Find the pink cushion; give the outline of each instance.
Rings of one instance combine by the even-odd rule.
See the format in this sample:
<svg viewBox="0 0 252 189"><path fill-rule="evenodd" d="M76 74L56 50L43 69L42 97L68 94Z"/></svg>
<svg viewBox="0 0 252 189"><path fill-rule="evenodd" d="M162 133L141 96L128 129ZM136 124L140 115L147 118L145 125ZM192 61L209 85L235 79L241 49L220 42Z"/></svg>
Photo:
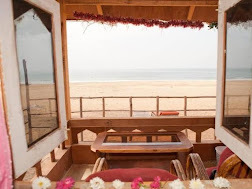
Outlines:
<svg viewBox="0 0 252 189"><path fill-rule="evenodd" d="M217 169L217 167L209 167L211 168L206 168L206 171L209 177L211 176L212 172L212 171Z"/></svg>
<svg viewBox="0 0 252 189"><path fill-rule="evenodd" d="M219 162L217 166L217 171L218 171L223 162L229 157L234 154L229 148L225 148L225 150L221 153Z"/></svg>
<svg viewBox="0 0 252 189"><path fill-rule="evenodd" d="M153 181L154 177L159 176L161 179L161 181L168 181L166 180L172 181L177 179L178 178L174 175L165 170L152 168L132 168L130 169L112 169L99 172L93 174L88 177L85 181L88 182L93 178L95 177L99 177L105 181L106 182L111 182L115 180L116 179L118 179L124 182L132 182L135 178L140 177L142 177L143 181Z"/></svg>

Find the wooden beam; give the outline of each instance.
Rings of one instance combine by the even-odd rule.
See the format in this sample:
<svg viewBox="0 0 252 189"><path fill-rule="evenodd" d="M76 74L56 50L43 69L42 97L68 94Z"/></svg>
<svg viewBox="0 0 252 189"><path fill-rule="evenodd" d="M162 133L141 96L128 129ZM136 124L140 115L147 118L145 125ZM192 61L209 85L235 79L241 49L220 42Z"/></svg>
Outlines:
<svg viewBox="0 0 252 189"><path fill-rule="evenodd" d="M62 43L63 63L64 84L65 90L65 98L66 116L67 120L70 120L71 118L71 111L70 94L69 77L68 66L68 62L67 37L67 33L66 22L67 18L66 11L66 7L64 1L66 0L60 0L60 5L61 21L61 25Z"/></svg>
<svg viewBox="0 0 252 189"><path fill-rule="evenodd" d="M133 0L129 1L123 0L125 1L111 0L94 0L64 0L66 5L102 5L121 6L218 6L218 0L200 0L188 1L190 0L185 1L179 0Z"/></svg>
<svg viewBox="0 0 252 189"><path fill-rule="evenodd" d="M190 20L188 21L192 20L193 15L195 10L195 6L190 6L189 9L188 13L187 20Z"/></svg>
<svg viewBox="0 0 252 189"><path fill-rule="evenodd" d="M172 0L124 0L120 1L116 0L64 0L65 4L68 5L103 5L122 6L218 6L218 0Z"/></svg>
<svg viewBox="0 0 252 189"><path fill-rule="evenodd" d="M101 5L96 5L97 11L97 12L99 15L103 15L103 10Z"/></svg>

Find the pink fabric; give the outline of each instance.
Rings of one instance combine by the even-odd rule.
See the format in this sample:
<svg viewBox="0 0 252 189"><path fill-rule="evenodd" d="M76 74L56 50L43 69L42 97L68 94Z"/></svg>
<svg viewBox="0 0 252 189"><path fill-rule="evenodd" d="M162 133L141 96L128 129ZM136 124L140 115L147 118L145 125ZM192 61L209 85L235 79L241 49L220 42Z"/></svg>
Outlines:
<svg viewBox="0 0 252 189"><path fill-rule="evenodd" d="M89 182L92 178L99 177L105 181L106 182L111 182L115 180L116 179L118 179L124 182L132 182L135 178L140 177L144 180L142 181L153 181L154 178L158 176L159 176L162 181L168 181L166 180L172 181L177 179L177 176L174 175L165 170L153 168L131 168L127 169L111 169L95 173L89 176L89 177L84 181Z"/></svg>
<svg viewBox="0 0 252 189"><path fill-rule="evenodd" d="M0 101L0 153L0 188L3 189L11 189L12 187L12 168L11 157L9 141L7 133L7 131L4 116L2 106Z"/></svg>

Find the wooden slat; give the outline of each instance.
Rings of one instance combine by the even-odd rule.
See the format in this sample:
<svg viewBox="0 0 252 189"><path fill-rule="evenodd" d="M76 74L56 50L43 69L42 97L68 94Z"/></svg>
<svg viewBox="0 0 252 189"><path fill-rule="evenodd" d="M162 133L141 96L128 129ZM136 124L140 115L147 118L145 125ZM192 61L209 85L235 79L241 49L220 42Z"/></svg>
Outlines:
<svg viewBox="0 0 252 189"><path fill-rule="evenodd" d="M96 5L97 9L97 13L100 15L103 15L103 10L101 5Z"/></svg>
<svg viewBox="0 0 252 189"><path fill-rule="evenodd" d="M193 14L194 14L195 6L190 6L189 9L188 13L187 20L190 20L188 21L192 20Z"/></svg>
<svg viewBox="0 0 252 189"><path fill-rule="evenodd" d="M68 5L104 5L123 6L218 6L218 0L172 0L129 0L131 1L125 0L121 1L115 0L65 0L65 4Z"/></svg>

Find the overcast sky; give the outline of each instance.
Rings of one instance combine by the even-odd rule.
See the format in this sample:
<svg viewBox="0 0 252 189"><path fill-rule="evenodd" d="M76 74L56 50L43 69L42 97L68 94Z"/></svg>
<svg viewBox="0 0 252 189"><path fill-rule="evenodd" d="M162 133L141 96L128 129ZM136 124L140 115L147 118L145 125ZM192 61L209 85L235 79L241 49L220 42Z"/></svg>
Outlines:
<svg viewBox="0 0 252 189"><path fill-rule="evenodd" d="M113 27L97 23L92 24L87 27L88 23L79 21L70 21L67 23L68 41L68 45L69 67L70 71L89 69L123 69L127 68L129 69L144 68L148 69L157 68L216 68L217 62L217 30L215 29L209 30L207 26L201 30L195 29L175 28L161 29L157 27L148 28L143 26L123 25L119 24Z"/></svg>

